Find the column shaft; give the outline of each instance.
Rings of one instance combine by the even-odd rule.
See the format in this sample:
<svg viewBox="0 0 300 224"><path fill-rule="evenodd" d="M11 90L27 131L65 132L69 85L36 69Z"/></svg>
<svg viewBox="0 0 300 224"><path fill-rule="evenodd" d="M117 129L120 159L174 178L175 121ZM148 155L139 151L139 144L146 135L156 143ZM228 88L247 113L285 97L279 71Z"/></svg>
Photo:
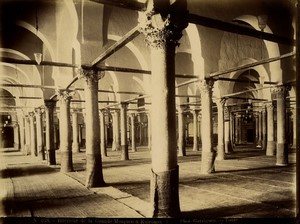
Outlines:
<svg viewBox="0 0 300 224"><path fill-rule="evenodd" d="M78 153L80 152L79 141L79 136L78 119L78 111L74 110L72 112L72 133L73 135L72 140L73 138L72 147L72 152L74 153Z"/></svg>
<svg viewBox="0 0 300 224"><path fill-rule="evenodd" d="M100 123L100 143L101 155L104 157L108 156L107 155L106 143L105 134L105 127L106 129L105 122L105 112L104 110L100 110L100 117L99 115Z"/></svg>
<svg viewBox="0 0 300 224"><path fill-rule="evenodd" d="M127 103L121 103L120 118L121 122L121 160L129 160L128 146L127 139Z"/></svg>
<svg viewBox="0 0 300 224"><path fill-rule="evenodd" d="M258 138L257 147L262 147L262 117L261 110L258 114Z"/></svg>
<svg viewBox="0 0 300 224"><path fill-rule="evenodd" d="M86 113L86 157L87 161L86 168L86 184L85 182L86 187L97 187L105 185L103 177L102 165L102 161L100 149L100 129L99 120L98 97L98 80L105 75L103 73L99 73L96 71L91 70L83 71L83 76L85 80L85 91Z"/></svg>
<svg viewBox="0 0 300 224"><path fill-rule="evenodd" d="M17 123L16 123L13 128L14 132L14 148L15 150L19 150L20 148L19 128L19 124Z"/></svg>
<svg viewBox="0 0 300 224"><path fill-rule="evenodd" d="M30 125L30 137L31 135L30 139L31 155L33 156L37 156L37 152L36 137L36 131L34 119L34 113L32 112L29 113Z"/></svg>
<svg viewBox="0 0 300 224"><path fill-rule="evenodd" d="M265 106L263 106L262 115L262 149L265 150L266 150L267 146L267 117L266 110Z"/></svg>
<svg viewBox="0 0 300 224"><path fill-rule="evenodd" d="M184 108L180 107L176 110L178 110L178 156L186 156L185 139L185 123L184 112Z"/></svg>
<svg viewBox="0 0 300 224"><path fill-rule="evenodd" d="M114 111L112 114L113 121L112 119L113 125L113 136L112 151L119 151L120 149L120 141L119 124L119 113L118 111Z"/></svg>
<svg viewBox="0 0 300 224"><path fill-rule="evenodd" d="M201 173L206 174L207 174L211 173L215 171L214 163L216 154L214 150L213 149L213 131L212 108L212 93L213 81L211 80L205 81L207 80L202 80L204 81L200 81L201 99L201 127L202 145L201 168Z"/></svg>
<svg viewBox="0 0 300 224"><path fill-rule="evenodd" d="M273 103L271 103L267 105L267 144L266 155L269 156L274 156L276 151L276 148L274 138L274 108L272 104Z"/></svg>
<svg viewBox="0 0 300 224"><path fill-rule="evenodd" d="M130 114L131 122L131 148L132 152L135 152L136 151L136 147L135 132L135 114L133 113Z"/></svg>
<svg viewBox="0 0 300 224"><path fill-rule="evenodd" d="M198 110L194 110L192 111L193 117L193 127L194 131L193 142L193 151L197 151L199 150L198 139Z"/></svg>
<svg viewBox="0 0 300 224"><path fill-rule="evenodd" d="M56 165L56 159L54 143L55 132L54 121L54 109L56 102L54 101L45 101L45 107L46 131L46 144L47 156L47 160L49 165Z"/></svg>
<svg viewBox="0 0 300 224"><path fill-rule="evenodd" d="M42 113L40 108L38 108L35 110L36 118L36 122L37 140L37 148L38 158L41 160L45 160L44 146L43 143L43 135L42 118Z"/></svg>
<svg viewBox="0 0 300 224"><path fill-rule="evenodd" d="M224 160L225 158L225 153L224 136L224 109L223 109L225 101L222 99L218 101L217 100L218 116L218 138L217 155L217 160Z"/></svg>
<svg viewBox="0 0 300 224"><path fill-rule="evenodd" d="M225 153L231 153L233 151L231 142L230 137L230 115L229 106L228 108L226 104L224 110L225 117L224 115L224 124L225 128L224 130L225 134L224 132L225 142ZM227 102L226 103L227 105Z"/></svg>
<svg viewBox="0 0 300 224"><path fill-rule="evenodd" d="M31 153L31 145L30 141L31 135L30 131L31 133L30 123L30 119L28 115L26 115L25 118L25 147L26 155L30 155Z"/></svg>
<svg viewBox="0 0 300 224"><path fill-rule="evenodd" d="M70 106L71 94L68 90L58 92L59 101L60 105L59 131L60 139L60 147L61 163L61 167L60 171L63 172L72 172L73 170L72 154L71 139L71 127L70 110Z"/></svg>

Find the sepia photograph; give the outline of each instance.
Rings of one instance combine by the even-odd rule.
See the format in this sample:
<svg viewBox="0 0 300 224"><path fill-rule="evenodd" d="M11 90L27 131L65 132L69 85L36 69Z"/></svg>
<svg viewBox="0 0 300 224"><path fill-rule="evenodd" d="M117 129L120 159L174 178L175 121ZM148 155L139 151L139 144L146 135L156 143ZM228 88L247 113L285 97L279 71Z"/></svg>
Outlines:
<svg viewBox="0 0 300 224"><path fill-rule="evenodd" d="M299 0L0 0L0 224L93 223L153 224L162 223L297 223L299 215L300 129L298 91L299 81Z"/></svg>

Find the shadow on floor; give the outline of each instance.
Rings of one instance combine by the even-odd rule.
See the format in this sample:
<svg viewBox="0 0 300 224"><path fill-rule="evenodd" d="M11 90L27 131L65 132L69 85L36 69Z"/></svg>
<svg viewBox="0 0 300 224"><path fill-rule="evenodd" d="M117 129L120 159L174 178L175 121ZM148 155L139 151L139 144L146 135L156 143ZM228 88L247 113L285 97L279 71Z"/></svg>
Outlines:
<svg viewBox="0 0 300 224"><path fill-rule="evenodd" d="M36 165L32 165L34 166L19 167L15 168L9 168L0 171L0 176L3 178L12 178L25 176L32 175L43 174L47 174L55 172L58 172L54 169L49 167Z"/></svg>

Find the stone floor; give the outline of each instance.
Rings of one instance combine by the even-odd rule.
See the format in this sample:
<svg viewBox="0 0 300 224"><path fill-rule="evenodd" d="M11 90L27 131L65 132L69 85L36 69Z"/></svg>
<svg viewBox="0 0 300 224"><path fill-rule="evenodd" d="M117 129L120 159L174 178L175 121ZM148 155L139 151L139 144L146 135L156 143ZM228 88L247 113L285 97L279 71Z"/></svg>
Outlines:
<svg viewBox="0 0 300 224"><path fill-rule="evenodd" d="M130 152L130 161L120 161L120 152L113 152L108 148L108 157L103 158L103 174L108 187L86 189L83 184L85 179L85 155L84 150L73 155L74 166L75 172L65 174L59 173L59 151L57 151L57 166L47 166L45 161L40 161L36 158L24 155L11 149L0 149L0 169L1 173L0 186L0 198L4 202L0 204L0 216L17 217L74 217L78 218L93 217L110 218L114 217L131 218L137 218L148 217L151 156L149 151L145 148L138 148L137 152ZM234 218L293 218L295 214L295 175L296 169L294 152L289 153L289 166L283 167L275 166L275 157L266 157L261 149L252 148L250 144L236 147L233 154L227 155L227 159L223 161L216 161L216 173L209 175L200 174L201 160L201 153L187 150L187 156L179 158L180 180L179 190L180 196L181 217L188 219L192 218L199 219Z"/></svg>

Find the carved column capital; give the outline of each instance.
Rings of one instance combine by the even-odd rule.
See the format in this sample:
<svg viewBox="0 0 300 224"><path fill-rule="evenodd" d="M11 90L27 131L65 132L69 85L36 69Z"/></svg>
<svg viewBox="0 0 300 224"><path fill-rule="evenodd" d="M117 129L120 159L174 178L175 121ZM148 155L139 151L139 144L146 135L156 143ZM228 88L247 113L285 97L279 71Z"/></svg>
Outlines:
<svg viewBox="0 0 300 224"><path fill-rule="evenodd" d="M57 97L58 95L59 100L70 101L72 97L75 93L73 90L65 89L57 89L56 91Z"/></svg>
<svg viewBox="0 0 300 224"><path fill-rule="evenodd" d="M30 112L28 113L29 117L34 117L35 115L35 113L34 112Z"/></svg>
<svg viewBox="0 0 300 224"><path fill-rule="evenodd" d="M86 81L99 82L97 81L101 79L105 76L105 72L104 71L100 71L93 68L90 68L86 69L88 68L82 69L83 68L79 69L78 68L79 77L80 79L84 79Z"/></svg>
<svg viewBox="0 0 300 224"><path fill-rule="evenodd" d="M282 98L286 97L287 94L290 89L290 87L288 86L277 86L279 87L274 87L271 89L271 93L276 94L277 96L278 99L279 97Z"/></svg>
<svg viewBox="0 0 300 224"><path fill-rule="evenodd" d="M45 100L44 103L46 111L48 109L52 109L53 110L54 109L56 105L56 101L52 100Z"/></svg>
<svg viewBox="0 0 300 224"><path fill-rule="evenodd" d="M270 102L266 104L267 111L268 110L273 110L274 108L273 102Z"/></svg>
<svg viewBox="0 0 300 224"><path fill-rule="evenodd" d="M217 99L216 102L218 109L221 108L223 108L226 102L226 99L224 98L219 98L221 99Z"/></svg>
<svg viewBox="0 0 300 224"><path fill-rule="evenodd" d="M172 44L179 47L179 40L182 36L182 30L187 27L188 23L186 17L188 11L182 11L181 14L177 13L171 12L167 14L163 15L163 13L157 13L154 9L149 11L139 13L139 17L138 21L141 28L141 32L145 34L145 41L148 46L155 48L165 48L167 43Z"/></svg>

